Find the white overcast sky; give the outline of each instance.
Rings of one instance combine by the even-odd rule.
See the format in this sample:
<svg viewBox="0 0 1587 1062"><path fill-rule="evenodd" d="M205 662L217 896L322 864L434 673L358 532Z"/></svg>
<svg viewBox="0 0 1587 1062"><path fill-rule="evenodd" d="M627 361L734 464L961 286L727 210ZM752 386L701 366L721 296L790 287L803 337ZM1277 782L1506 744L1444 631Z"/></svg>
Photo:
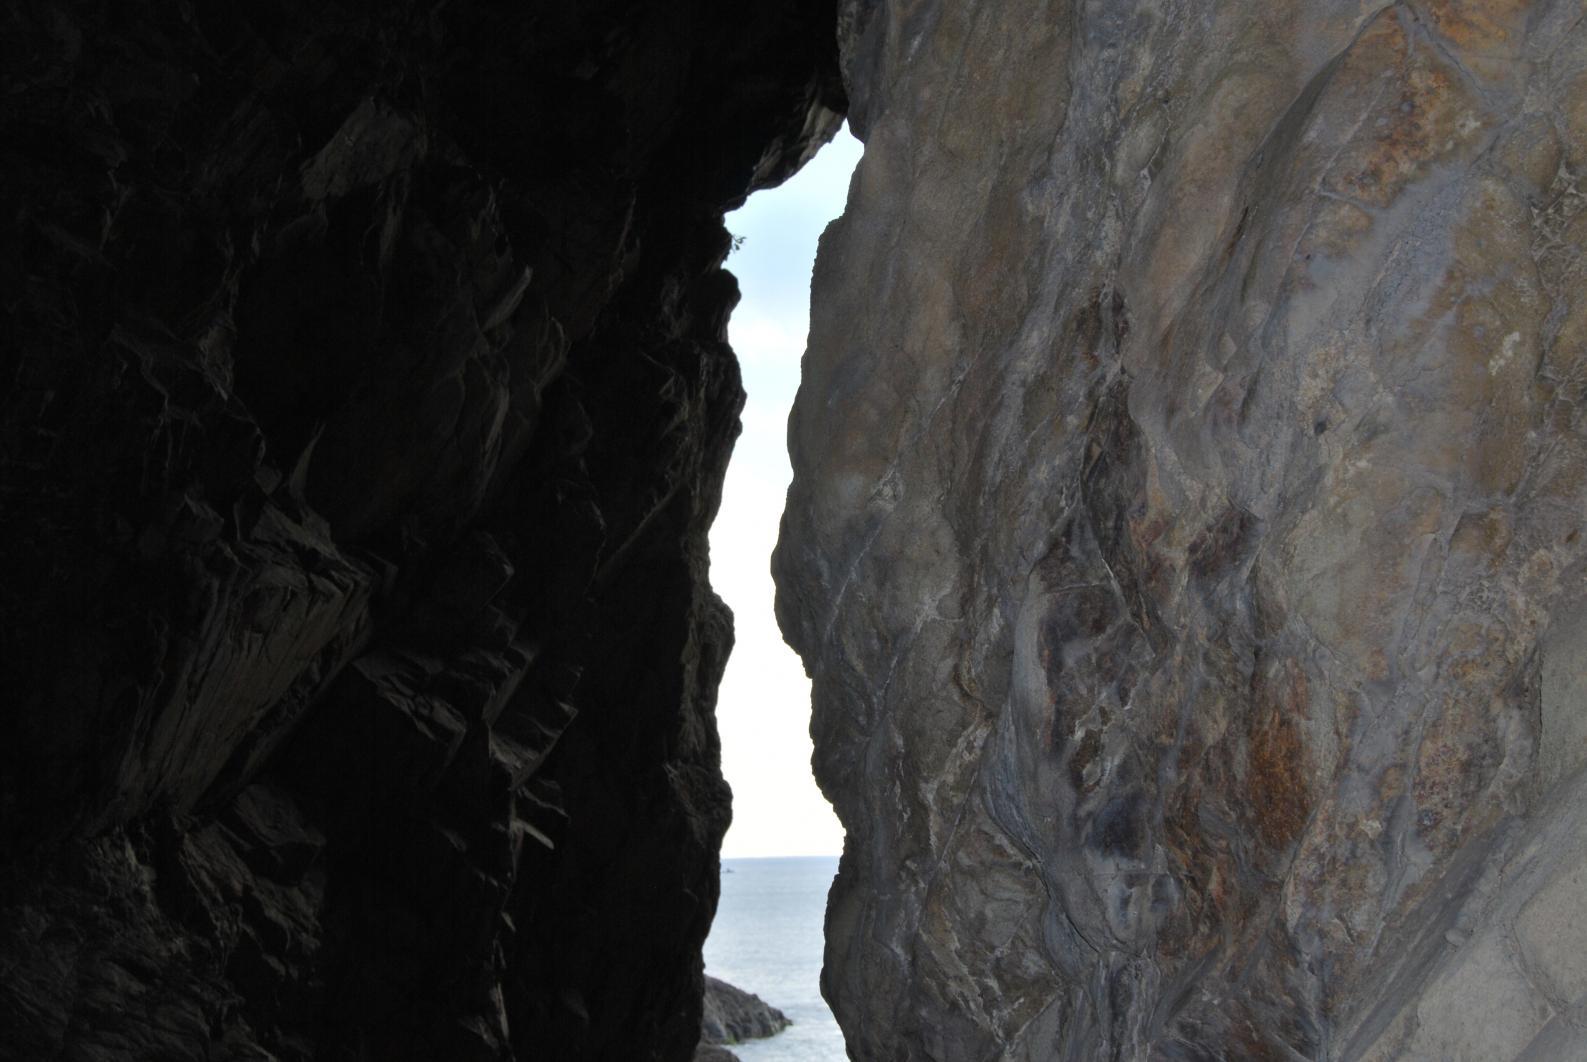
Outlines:
<svg viewBox="0 0 1587 1062"><path fill-rule="evenodd" d="M727 216L728 229L745 241L726 265L737 276L743 297L729 324L730 340L738 355L748 396L718 515L711 532L711 582L735 613L736 642L720 691L718 706L724 773L734 792L734 819L723 846L724 857L838 855L842 848L842 830L810 774L810 686L797 656L783 643L774 618L770 559L791 474L786 449L786 421L796 392L808 328L809 286L818 237L829 221L842 213L852 172L862 149L846 128L803 169L780 187L754 194L743 208Z"/></svg>

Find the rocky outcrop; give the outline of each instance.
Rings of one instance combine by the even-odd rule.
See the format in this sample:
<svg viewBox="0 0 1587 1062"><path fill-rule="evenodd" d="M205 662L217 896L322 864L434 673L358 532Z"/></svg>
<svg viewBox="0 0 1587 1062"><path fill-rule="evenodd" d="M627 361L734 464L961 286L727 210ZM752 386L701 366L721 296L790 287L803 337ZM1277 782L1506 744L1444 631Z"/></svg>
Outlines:
<svg viewBox="0 0 1587 1062"><path fill-rule="evenodd" d="M811 340L789 437L796 474L776 563L781 624L814 676L817 775L849 832L829 911L825 989L857 1059L1492 1059L1581 1057L1587 981L1587 819L1582 812L1587 646L1584 242L1587 238L1587 20L1563 0L1414 0L1395 4L1010 0L979 4L850 0L840 18L853 124L867 144L845 215L826 232L815 273Z"/></svg>
<svg viewBox="0 0 1587 1062"><path fill-rule="evenodd" d="M730 1044L773 1036L789 1026L790 1021L781 1011L761 1000L759 996L707 975L705 985L701 1040L706 1045Z"/></svg>
<svg viewBox="0 0 1587 1062"><path fill-rule="evenodd" d="M5 291L0 489L0 1056L9 1059L687 1058L700 1032L701 945L718 896L717 847L729 817L712 712L732 619L706 582L706 539L743 396L724 328L736 291L721 212L791 172L834 130L843 107L829 9L820 2L525 5L492 1L201 5L37 0L0 14L0 290Z"/></svg>

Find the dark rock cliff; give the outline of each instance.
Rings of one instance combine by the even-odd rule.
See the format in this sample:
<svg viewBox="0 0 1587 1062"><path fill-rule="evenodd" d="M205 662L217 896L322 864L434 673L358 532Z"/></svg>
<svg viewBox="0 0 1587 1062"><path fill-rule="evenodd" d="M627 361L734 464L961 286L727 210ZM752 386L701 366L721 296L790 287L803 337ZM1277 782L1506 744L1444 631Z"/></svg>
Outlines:
<svg viewBox="0 0 1587 1062"><path fill-rule="evenodd" d="M721 212L793 170L833 131L843 106L828 2L237 4L51 1L10 4L0 16L0 321L0 1055L8 1059L688 1058L700 1031L701 944L715 906L718 844L730 814L713 725L714 690L731 640L731 617L705 581L705 540L743 398L724 323L735 299Z"/></svg>
<svg viewBox="0 0 1587 1062"><path fill-rule="evenodd" d="M733 1044L742 1041L774 1036L791 1024L786 1015L754 994L708 975L705 980L705 991L701 1041L707 1045Z"/></svg>

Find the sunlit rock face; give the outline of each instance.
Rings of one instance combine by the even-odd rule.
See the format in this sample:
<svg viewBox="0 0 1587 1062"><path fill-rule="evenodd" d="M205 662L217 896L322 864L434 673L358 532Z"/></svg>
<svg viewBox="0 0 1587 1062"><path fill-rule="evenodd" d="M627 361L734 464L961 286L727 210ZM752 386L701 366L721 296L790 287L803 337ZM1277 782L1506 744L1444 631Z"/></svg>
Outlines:
<svg viewBox="0 0 1587 1062"><path fill-rule="evenodd" d="M712 714L732 620L707 583L706 540L743 397L724 322L737 297L720 216L752 189L783 179L835 130L844 104L828 3L344 2L196 3L38 0L0 12L0 963L0 1060L686 1060L700 1035L702 943L718 896L717 850L730 813Z"/></svg>
<svg viewBox="0 0 1587 1062"><path fill-rule="evenodd" d="M811 340L789 437L796 474L776 563L781 624L815 676L816 771L849 833L828 916L825 988L858 1059L1490 1059L1587 1057L1579 1023L1587 990L1587 603L1586 278L1587 18L1575 2L1038 2L861 2L840 13L844 70L865 155L815 268Z"/></svg>

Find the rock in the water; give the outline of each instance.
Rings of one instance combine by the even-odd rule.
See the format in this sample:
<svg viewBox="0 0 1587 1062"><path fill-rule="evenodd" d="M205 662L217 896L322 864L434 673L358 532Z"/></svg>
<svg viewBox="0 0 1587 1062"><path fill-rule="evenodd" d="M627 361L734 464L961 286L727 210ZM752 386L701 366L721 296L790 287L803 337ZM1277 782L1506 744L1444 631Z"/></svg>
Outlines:
<svg viewBox="0 0 1587 1062"><path fill-rule="evenodd" d="M789 430L795 477L776 563L781 624L814 676L816 771L849 834L828 917L826 991L857 1059L1492 1059L1585 1057L1587 756L1587 22L1576 0L1227 0L847 1L840 19L853 122L867 144L846 211L821 240L803 384Z"/></svg>
<svg viewBox="0 0 1587 1062"><path fill-rule="evenodd" d="M724 1046L708 1044L703 1043L697 1047L692 1062L738 1062L738 1056Z"/></svg>
<svg viewBox="0 0 1587 1062"><path fill-rule="evenodd" d="M773 1036L789 1026L790 1021L781 1011L761 1000L759 996L707 975L705 981L701 1034L702 1043L708 1045L730 1044Z"/></svg>

